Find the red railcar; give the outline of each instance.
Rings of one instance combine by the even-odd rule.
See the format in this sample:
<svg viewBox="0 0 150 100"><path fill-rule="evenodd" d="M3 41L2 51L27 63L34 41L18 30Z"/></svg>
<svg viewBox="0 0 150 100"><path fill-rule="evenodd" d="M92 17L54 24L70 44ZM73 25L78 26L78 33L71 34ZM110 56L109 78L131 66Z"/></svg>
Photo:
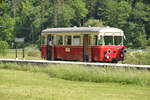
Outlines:
<svg viewBox="0 0 150 100"><path fill-rule="evenodd" d="M117 28L109 27L73 27L71 28L52 28L46 29L42 31L42 37L41 54L42 58L49 60L68 60L77 61L96 62L115 62L122 61L124 58L124 51L125 47L123 46L124 34L122 30Z"/></svg>

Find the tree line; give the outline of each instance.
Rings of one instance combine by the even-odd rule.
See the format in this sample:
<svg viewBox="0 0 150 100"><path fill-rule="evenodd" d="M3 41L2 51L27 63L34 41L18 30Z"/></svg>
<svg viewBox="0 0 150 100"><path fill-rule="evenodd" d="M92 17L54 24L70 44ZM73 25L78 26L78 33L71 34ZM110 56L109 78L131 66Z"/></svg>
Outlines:
<svg viewBox="0 0 150 100"><path fill-rule="evenodd" d="M15 37L25 37L25 41L28 43L39 43L39 39L41 31L42 30L46 28L58 27L87 26L108 26L120 28L125 32L126 38L127 40L125 41L127 46L130 47L143 48L147 46L150 46L150 0L0 0L0 40L2 41L6 41L9 43L14 40Z"/></svg>

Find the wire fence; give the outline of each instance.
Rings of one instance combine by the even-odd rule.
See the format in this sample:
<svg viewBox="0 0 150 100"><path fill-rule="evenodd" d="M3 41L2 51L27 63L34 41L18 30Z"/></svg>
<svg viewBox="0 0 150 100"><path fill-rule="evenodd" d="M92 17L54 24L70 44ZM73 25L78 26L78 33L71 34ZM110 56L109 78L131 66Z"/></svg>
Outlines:
<svg viewBox="0 0 150 100"><path fill-rule="evenodd" d="M36 59L42 59L41 56L40 50L35 48L26 48L25 47L24 52L23 54L23 49L16 49L18 50L14 49L8 49L4 51L6 52L0 52L0 59L5 59L3 58L8 59L31 59L29 60Z"/></svg>

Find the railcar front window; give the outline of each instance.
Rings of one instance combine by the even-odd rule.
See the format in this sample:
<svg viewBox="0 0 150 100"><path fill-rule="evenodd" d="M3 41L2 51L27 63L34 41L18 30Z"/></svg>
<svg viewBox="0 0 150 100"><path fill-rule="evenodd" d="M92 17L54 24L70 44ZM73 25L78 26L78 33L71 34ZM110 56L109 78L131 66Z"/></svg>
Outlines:
<svg viewBox="0 0 150 100"><path fill-rule="evenodd" d="M104 36L104 39L105 45L113 45L113 36Z"/></svg>
<svg viewBox="0 0 150 100"><path fill-rule="evenodd" d="M121 36L114 36L114 41L115 45L122 45L123 41L123 37Z"/></svg>

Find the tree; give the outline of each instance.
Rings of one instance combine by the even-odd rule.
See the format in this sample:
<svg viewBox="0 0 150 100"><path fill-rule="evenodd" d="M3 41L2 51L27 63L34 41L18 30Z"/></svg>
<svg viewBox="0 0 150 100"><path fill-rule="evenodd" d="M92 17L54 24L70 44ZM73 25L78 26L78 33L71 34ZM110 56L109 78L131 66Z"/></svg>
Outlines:
<svg viewBox="0 0 150 100"><path fill-rule="evenodd" d="M9 6L6 2L2 2L0 6L0 11L3 13L1 17L0 15L0 25L4 27L1 27L0 30L0 40L9 41L11 41L12 40L14 35L13 36L14 29L15 21L9 14Z"/></svg>
<svg viewBox="0 0 150 100"><path fill-rule="evenodd" d="M72 3L72 7L75 11L74 14L75 12L73 20L74 23L72 23L76 25L74 26L82 26L84 22L84 18L87 16L88 12L88 10L87 10L85 2L82 1L84 0L74 0Z"/></svg>
<svg viewBox="0 0 150 100"><path fill-rule="evenodd" d="M89 12L87 17L89 18L93 18L96 17L96 12L97 4L96 6L97 1L100 1L98 0L86 0L88 1L85 0L86 4L86 6Z"/></svg>
<svg viewBox="0 0 150 100"><path fill-rule="evenodd" d="M106 23L107 25L116 27L123 28L126 23L127 25L128 18L131 16L129 16L131 12L131 6L128 2L124 1L119 2L112 0L107 0L106 4L105 2L106 9L105 7L105 12L103 14L104 18L103 19Z"/></svg>
<svg viewBox="0 0 150 100"><path fill-rule="evenodd" d="M18 32L17 36L20 37L21 37L25 36L27 41L29 42L31 40L32 43L36 41L35 40L38 38L37 34L40 28L41 23L40 18L40 6L33 6L34 1L33 3L32 0L26 0L24 1L23 1L21 5L22 5L22 7L20 11L20 16L18 20L17 19L17 24L19 27L17 29L17 34Z"/></svg>
<svg viewBox="0 0 150 100"><path fill-rule="evenodd" d="M134 48L136 47L145 48L145 46L146 46L148 42L145 37L146 37L146 35L144 31L143 32L143 28L141 28L141 25L131 22L129 22L125 30L125 33L128 33L126 35L128 44L127 42L127 45L131 47L135 47Z"/></svg>
<svg viewBox="0 0 150 100"><path fill-rule="evenodd" d="M83 24L86 26L103 26L101 25L116 27L123 29L128 40L128 44L132 44L131 47L143 47L147 45L150 45L148 41L150 37L150 21L150 0L1 0L0 5L0 26L5 26L5 28L0 27L0 39L4 40L9 41L13 40L14 37L25 37L26 42L35 43L38 39L42 30L49 27L63 27L78 26L82 26Z"/></svg>

